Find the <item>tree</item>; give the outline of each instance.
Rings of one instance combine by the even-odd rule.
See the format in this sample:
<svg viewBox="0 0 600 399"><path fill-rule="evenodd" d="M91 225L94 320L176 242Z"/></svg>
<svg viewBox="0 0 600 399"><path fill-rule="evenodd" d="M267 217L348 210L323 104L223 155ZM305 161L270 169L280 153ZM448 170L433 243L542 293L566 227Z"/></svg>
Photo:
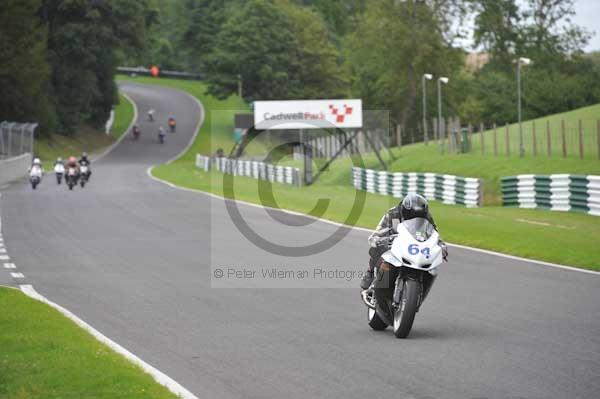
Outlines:
<svg viewBox="0 0 600 399"><path fill-rule="evenodd" d="M481 47L493 56L496 64L505 68L509 67L518 50L521 46L521 25L522 16L515 0L473 0L474 11L477 13L475 20L474 41L475 46Z"/></svg>
<svg viewBox="0 0 600 399"><path fill-rule="evenodd" d="M42 131L46 132L54 126L54 116L48 97L48 91L50 68L46 60L46 28L36 13L40 5L40 0L6 0L0 3L0 85L2 92L0 99L0 120L12 120L26 122L38 122Z"/></svg>
<svg viewBox="0 0 600 399"><path fill-rule="evenodd" d="M148 4L144 1L110 0L99 2L91 2L80 0L44 0L41 9L42 20L48 25L48 60L52 67L51 92L59 119L61 132L71 134L83 121L88 121L98 126L105 122L112 106L117 100L117 92L114 78L118 49L141 48L145 41L145 10Z"/></svg>
<svg viewBox="0 0 600 399"><path fill-rule="evenodd" d="M216 45L218 36L229 12L234 12L226 9L232 0L188 0L189 19L189 23L183 34L181 45L189 50L193 70L202 70L206 68L206 65L212 54Z"/></svg>
<svg viewBox="0 0 600 399"><path fill-rule="evenodd" d="M362 97L368 109L388 109L397 123L406 125L410 120L414 125L422 116L416 112L422 73L433 73L437 76L452 76L457 73L462 63L462 54L449 46L445 39L434 11L427 2L409 1L403 3L387 0L372 0L363 15L356 31L346 38L346 65L352 80L352 90L354 95Z"/></svg>

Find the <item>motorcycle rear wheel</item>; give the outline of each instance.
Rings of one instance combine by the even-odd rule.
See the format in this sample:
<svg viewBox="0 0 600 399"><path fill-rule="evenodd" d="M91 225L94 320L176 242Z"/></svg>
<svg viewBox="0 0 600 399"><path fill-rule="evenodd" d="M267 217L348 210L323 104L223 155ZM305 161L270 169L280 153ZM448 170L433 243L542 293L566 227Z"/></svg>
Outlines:
<svg viewBox="0 0 600 399"><path fill-rule="evenodd" d="M417 310L420 288L420 282L409 279L404 281L404 285L400 307L394 311L394 322L393 326L394 334L397 338L406 338L409 334L411 330Z"/></svg>
<svg viewBox="0 0 600 399"><path fill-rule="evenodd" d="M387 328L387 324L378 316L376 311L374 310L376 309L367 308L368 312L367 315L368 319L368 323L371 328L376 331L381 331L386 329Z"/></svg>

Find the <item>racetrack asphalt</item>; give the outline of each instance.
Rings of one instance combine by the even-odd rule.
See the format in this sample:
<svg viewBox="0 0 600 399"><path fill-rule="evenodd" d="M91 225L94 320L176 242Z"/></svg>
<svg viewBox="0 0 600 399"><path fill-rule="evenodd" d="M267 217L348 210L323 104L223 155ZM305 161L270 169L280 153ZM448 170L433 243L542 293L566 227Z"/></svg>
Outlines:
<svg viewBox="0 0 600 399"><path fill-rule="evenodd" d="M274 255L253 245L240 233L221 199L170 187L147 177L147 167L169 160L186 147L201 116L201 109L188 95L166 88L127 83L120 86L138 105L142 138L135 142L127 138L94 165L90 185L70 192L48 175L34 193L25 180L1 190L2 234L11 259L26 278L13 281L6 270L0 270L0 281L33 285L40 294L63 306L147 362L155 366L201 398L302 398L313 397L358 398L370 397L429 398L558 398L593 398L600 390L600 277L461 249L453 249L420 313L407 340L395 339L390 330L375 332L368 327L356 280L347 283L328 279L296 280L214 279L216 267L225 271L257 268L333 268L359 270L367 263L366 231L350 230L335 246L323 252L302 258ZM290 246L314 242L334 232L338 227L318 221L302 227L285 226L271 218L262 208L238 205L245 221L265 237ZM157 127L172 114L178 118L177 133L167 135L166 145L157 144ZM148 108L157 109L157 122L145 121ZM303 217L281 213L281 218L294 222Z"/></svg>

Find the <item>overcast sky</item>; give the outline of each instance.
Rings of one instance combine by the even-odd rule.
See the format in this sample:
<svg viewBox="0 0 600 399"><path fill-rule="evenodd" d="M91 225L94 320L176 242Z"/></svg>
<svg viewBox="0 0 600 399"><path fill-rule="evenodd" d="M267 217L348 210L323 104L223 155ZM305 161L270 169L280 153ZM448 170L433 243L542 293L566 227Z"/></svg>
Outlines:
<svg viewBox="0 0 600 399"><path fill-rule="evenodd" d="M582 26L596 33L591 39L586 51L600 50L600 0L576 0L576 10L577 14L574 19L574 22L578 25Z"/></svg>

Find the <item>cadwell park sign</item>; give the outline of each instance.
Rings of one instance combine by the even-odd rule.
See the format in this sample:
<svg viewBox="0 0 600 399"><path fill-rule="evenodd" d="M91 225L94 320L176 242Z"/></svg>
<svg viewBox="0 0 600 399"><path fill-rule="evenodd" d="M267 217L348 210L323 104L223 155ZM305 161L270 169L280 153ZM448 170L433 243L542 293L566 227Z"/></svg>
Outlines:
<svg viewBox="0 0 600 399"><path fill-rule="evenodd" d="M324 100L254 101L254 121L255 129L260 130L313 129L342 128L361 128L363 123L362 116L362 101L358 99L345 99L341 100Z"/></svg>

